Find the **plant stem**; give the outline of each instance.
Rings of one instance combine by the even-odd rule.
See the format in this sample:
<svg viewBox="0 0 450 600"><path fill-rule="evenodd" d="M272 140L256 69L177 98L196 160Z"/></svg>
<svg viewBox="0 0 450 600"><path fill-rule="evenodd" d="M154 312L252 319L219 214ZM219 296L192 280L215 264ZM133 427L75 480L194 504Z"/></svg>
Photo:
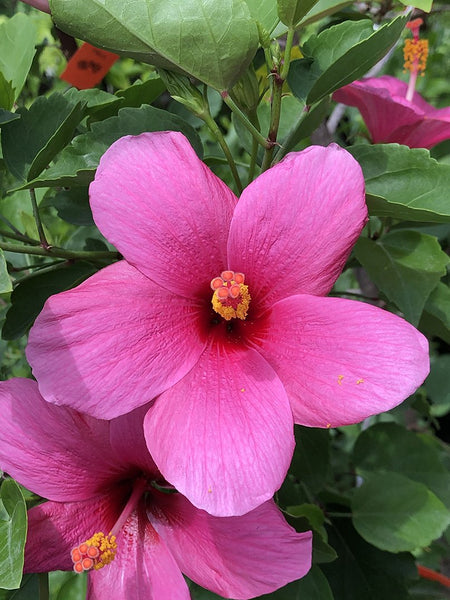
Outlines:
<svg viewBox="0 0 450 600"><path fill-rule="evenodd" d="M40 245L40 242L38 240L34 240L23 234L19 233L12 233L1 230L0 231L0 236L8 238L27 243L31 245Z"/></svg>
<svg viewBox="0 0 450 600"><path fill-rule="evenodd" d="M262 135L239 108L226 91L221 92L222 99L251 134L258 143L265 148L268 148L270 145L269 141Z"/></svg>
<svg viewBox="0 0 450 600"><path fill-rule="evenodd" d="M219 127L215 121L212 117L210 113L205 111L201 117L209 128L212 133L221 147L224 153L231 170L239 195L243 191L243 186L238 172L237 167L231 152L227 143Z"/></svg>
<svg viewBox="0 0 450 600"><path fill-rule="evenodd" d="M82 259L91 260L107 258L120 258L120 253L113 251L72 251L57 247L50 247L46 248L33 246L29 246L4 242L0 242L0 249L11 252L49 257L57 257L71 260Z"/></svg>
<svg viewBox="0 0 450 600"><path fill-rule="evenodd" d="M30 188L30 196L32 205L33 213L37 228L41 245L44 249L48 249L50 246L46 238L39 212L39 208L38 208L36 196L34 188Z"/></svg>
<svg viewBox="0 0 450 600"><path fill-rule="evenodd" d="M281 111L282 89L289 72L291 53L295 31L291 26L287 33L286 43L284 55L284 60L280 71L278 73L278 67L274 66L272 70L272 78L271 87L272 91L271 112L271 118L268 136L267 137L269 144L266 148L263 160L261 171L263 172L271 166L278 133Z"/></svg>

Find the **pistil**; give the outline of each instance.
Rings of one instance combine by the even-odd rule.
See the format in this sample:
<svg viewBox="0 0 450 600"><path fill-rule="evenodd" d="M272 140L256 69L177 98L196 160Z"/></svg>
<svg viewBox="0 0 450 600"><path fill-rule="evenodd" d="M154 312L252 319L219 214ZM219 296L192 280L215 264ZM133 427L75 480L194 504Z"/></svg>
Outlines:
<svg viewBox="0 0 450 600"><path fill-rule="evenodd" d="M412 32L413 38L405 40L404 51L404 69L410 71L410 78L406 94L406 98L409 102L413 100L414 93L418 75L424 73L428 54L428 40L423 40L419 39L419 30L423 20L419 18L408 23L407 26Z"/></svg>
<svg viewBox="0 0 450 600"><path fill-rule="evenodd" d="M136 479L131 495L128 500L119 517L107 536L102 532L97 532L90 538L72 549L71 553L71 557L74 564L73 568L76 573L81 573L85 571L98 570L102 568L114 560L117 550L116 537L139 502L147 486L147 482L144 478Z"/></svg>

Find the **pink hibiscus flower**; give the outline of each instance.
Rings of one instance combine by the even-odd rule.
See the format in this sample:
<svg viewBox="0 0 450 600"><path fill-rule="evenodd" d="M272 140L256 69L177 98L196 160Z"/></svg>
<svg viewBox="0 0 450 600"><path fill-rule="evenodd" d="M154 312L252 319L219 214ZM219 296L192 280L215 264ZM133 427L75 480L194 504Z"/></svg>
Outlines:
<svg viewBox="0 0 450 600"><path fill-rule="evenodd" d="M380 77L368 78L353 82L332 94L335 101L358 108L370 133L373 143L397 143L406 145L412 148L431 148L440 142L450 138L450 107L444 108L435 108L424 100L420 94L415 91L411 100L405 99L409 84L391 76L385 75Z"/></svg>
<svg viewBox="0 0 450 600"><path fill-rule="evenodd" d="M51 405L42 399L35 382L24 378L0 383L0 467L31 491L50 499L28 511L29 529L25 552L25 572L43 572L57 570L89 571L87 598L91 600L103 598L146 600L187 600L190 595L182 573L201 585L227 598L246 599L268 593L306 574L311 564L312 532L298 533L288 525L273 502L269 501L244 516L219 518L197 509L178 493L164 488L165 484L147 450L143 434L143 408L108 422L88 417L68 408Z"/></svg>
<svg viewBox="0 0 450 600"><path fill-rule="evenodd" d="M196 506L216 515L244 514L272 496L284 479L294 448L293 422L315 427L333 427L356 422L397 405L420 385L428 372L427 341L416 329L395 315L361 302L322 297L330 291L367 219L362 171L350 154L337 146L309 148L289 156L247 186L240 199L198 159L185 137L178 132L158 132L123 138L113 144L103 157L90 191L93 214L99 228L126 258L98 272L75 289L50 297L30 333L27 355L44 398L108 420L154 399L145 419L145 434L150 452L163 476Z"/></svg>
<svg viewBox="0 0 450 600"><path fill-rule="evenodd" d="M385 76L362 79L345 86L333 94L333 100L358 108L371 135L373 143L397 143L406 145L412 148L424 148L429 149L440 142L450 138L450 107L438 109L427 103L415 90L418 75L425 71L428 52L428 41L419 39L419 30L423 21L419 18L409 22L407 26L411 31L413 38L405 40L404 50L405 70L410 71L410 79L408 84L391 76Z"/></svg>

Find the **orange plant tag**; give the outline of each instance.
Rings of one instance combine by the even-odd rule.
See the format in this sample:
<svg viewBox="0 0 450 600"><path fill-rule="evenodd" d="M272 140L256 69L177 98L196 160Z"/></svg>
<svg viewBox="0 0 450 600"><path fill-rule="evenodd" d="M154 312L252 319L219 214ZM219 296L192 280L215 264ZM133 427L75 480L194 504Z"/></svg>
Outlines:
<svg viewBox="0 0 450 600"><path fill-rule="evenodd" d="M86 89L91 88L101 81L114 63L119 57L118 55L105 50L99 49L85 41L70 59L64 71L61 75L61 78L79 89Z"/></svg>

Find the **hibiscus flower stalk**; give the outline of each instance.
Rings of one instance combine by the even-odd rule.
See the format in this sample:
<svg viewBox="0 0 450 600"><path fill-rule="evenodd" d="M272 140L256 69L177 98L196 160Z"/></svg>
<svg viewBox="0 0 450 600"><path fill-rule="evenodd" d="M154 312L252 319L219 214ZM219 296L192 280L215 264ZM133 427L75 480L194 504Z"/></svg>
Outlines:
<svg viewBox="0 0 450 600"><path fill-rule="evenodd" d="M420 27L423 23L421 17L407 23L406 27L412 32L413 38L405 40L404 49L404 66L405 70L410 72L410 76L406 94L406 99L411 102L413 99L418 75L424 75L428 53L428 40L420 39L419 34Z"/></svg>
<svg viewBox="0 0 450 600"><path fill-rule="evenodd" d="M120 258L120 253L113 251L73 251L55 246L50 246L46 248L34 245L15 244L7 242L0 242L0 249L10 252L22 254L27 254L46 257L62 258L70 260L80 260L115 259Z"/></svg>

